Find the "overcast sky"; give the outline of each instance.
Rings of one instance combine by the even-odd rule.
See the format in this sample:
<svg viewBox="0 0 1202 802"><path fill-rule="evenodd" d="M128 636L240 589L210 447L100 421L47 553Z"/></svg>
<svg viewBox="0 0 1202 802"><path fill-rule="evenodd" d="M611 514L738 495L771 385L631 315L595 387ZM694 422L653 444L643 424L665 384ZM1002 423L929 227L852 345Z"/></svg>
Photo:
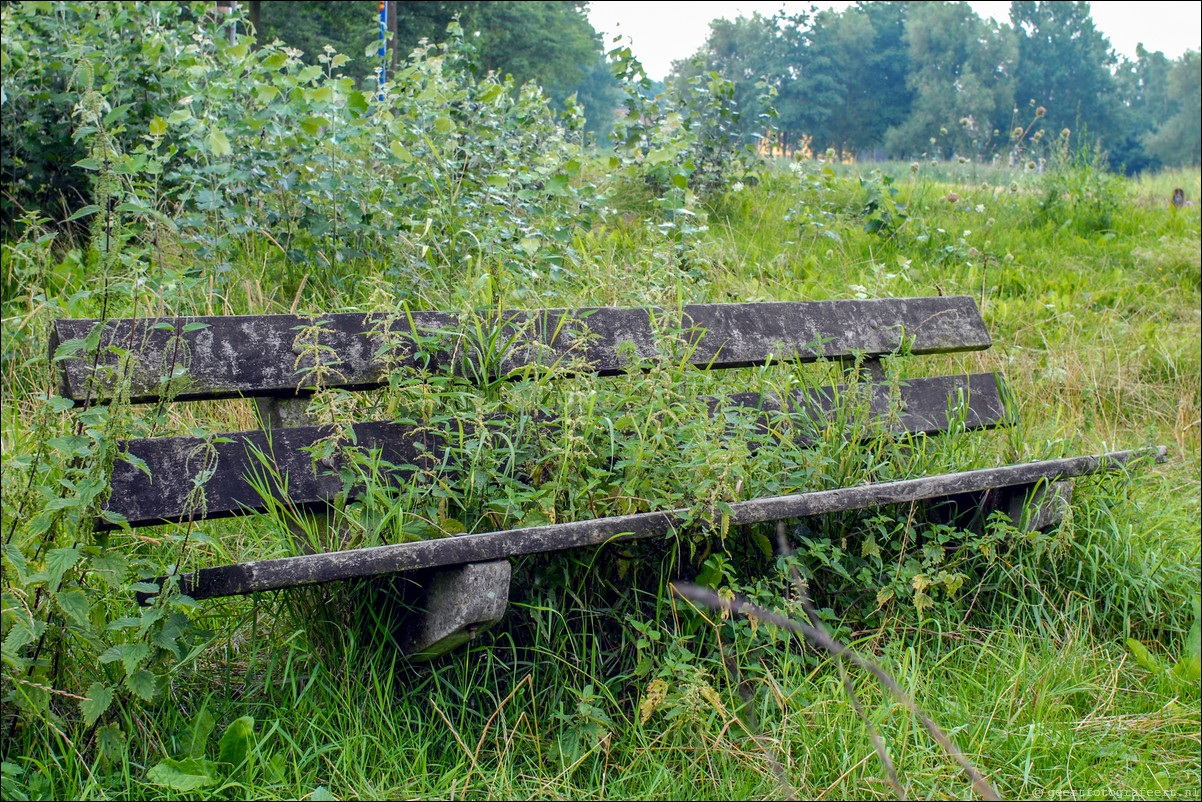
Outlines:
<svg viewBox="0 0 1202 802"><path fill-rule="evenodd" d="M642 62L651 79L663 79L670 70L672 61L690 57L703 44L708 34L710 20L723 17L732 19L758 12L768 17L783 7L788 14L806 11L814 4L822 8L846 8L851 2L678 2L654 2L646 0L593 0L588 7L589 18L595 29L604 34L606 50L611 49L613 36L619 34L630 37L633 54ZM1202 2L1155 2L1145 0L1141 2L1092 2L1091 9L1093 21L1119 54L1134 60L1137 43L1151 51L1160 50L1174 60L1186 51L1199 49L1202 38ZM978 14L1008 22L1010 2L970 2Z"/></svg>

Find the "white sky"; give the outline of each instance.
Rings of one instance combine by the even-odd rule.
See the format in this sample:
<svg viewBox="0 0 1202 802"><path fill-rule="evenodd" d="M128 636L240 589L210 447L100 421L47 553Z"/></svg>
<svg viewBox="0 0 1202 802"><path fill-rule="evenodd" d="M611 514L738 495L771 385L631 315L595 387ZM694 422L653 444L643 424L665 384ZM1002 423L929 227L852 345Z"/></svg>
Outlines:
<svg viewBox="0 0 1202 802"><path fill-rule="evenodd" d="M707 37L711 20L724 17L730 19L757 12L769 17L782 7L789 13L807 11L812 4L824 8L846 8L851 2L741 2L656 2L648 0L593 0L588 7L589 20L603 36L606 50L611 49L614 34L630 37L633 53L643 64L652 79L662 80L670 70L672 61L689 57L699 49ZM1202 2L1158 2L1144 0L1140 2L1109 1L1091 3L1091 13L1095 24L1119 54L1134 60L1137 43L1151 51L1161 50L1171 59L1179 58L1186 50L1198 50L1202 41ZM972 1L971 5L978 14L1008 22L1010 2Z"/></svg>

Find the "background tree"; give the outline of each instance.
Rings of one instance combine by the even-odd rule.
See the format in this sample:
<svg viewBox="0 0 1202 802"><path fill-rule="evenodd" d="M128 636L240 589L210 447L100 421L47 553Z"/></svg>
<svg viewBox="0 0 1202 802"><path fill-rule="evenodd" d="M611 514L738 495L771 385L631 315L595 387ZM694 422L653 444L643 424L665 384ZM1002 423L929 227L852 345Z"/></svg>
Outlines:
<svg viewBox="0 0 1202 802"><path fill-rule="evenodd" d="M944 158L955 155L974 156L991 143L994 130L1008 130L1013 111L1013 78L1016 53L1014 36L1009 27L978 17L967 3L920 4L910 7L904 36L909 47L911 67L907 82L914 94L910 113L904 122L894 127L886 134L886 151L902 158L924 153Z"/></svg>
<svg viewBox="0 0 1202 802"><path fill-rule="evenodd" d="M557 104L574 92L579 92L587 114L603 125L617 95L616 86L598 68L598 58L602 56L602 42L585 15L586 3L579 0L539 0L528 2L472 2L448 0L430 0L423 2L390 2L390 70L424 38L434 43L444 38L447 25L457 16L483 70L512 75L518 84L533 81L542 86ZM374 53L378 35L378 4L369 0L268 0L260 3L260 37L275 38L305 52L305 59L313 64L327 44L351 58L343 72L361 82L374 77L379 65Z"/></svg>
<svg viewBox="0 0 1202 802"><path fill-rule="evenodd" d="M1168 77L1168 94L1171 99L1168 108L1176 105L1176 110L1161 124L1144 136L1143 143L1148 153L1165 164L1198 166L1202 161L1202 61L1199 51L1189 51L1174 63Z"/></svg>
<svg viewBox="0 0 1202 802"><path fill-rule="evenodd" d="M1011 5L1010 18L1018 43L1017 79L1014 98L1019 108L1032 102L1047 109L1045 124L1049 130L1058 131L1066 127L1079 132L1083 127L1104 147L1111 147L1122 141L1126 122L1112 70L1118 63L1108 40L1094 26L1088 2L1040 2L1015 0Z"/></svg>

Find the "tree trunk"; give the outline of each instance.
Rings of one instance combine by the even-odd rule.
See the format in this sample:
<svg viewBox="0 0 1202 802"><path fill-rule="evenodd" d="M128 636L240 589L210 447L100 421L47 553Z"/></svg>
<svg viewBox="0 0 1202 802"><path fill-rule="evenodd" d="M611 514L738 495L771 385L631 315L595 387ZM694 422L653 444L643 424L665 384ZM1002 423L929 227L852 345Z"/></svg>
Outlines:
<svg viewBox="0 0 1202 802"><path fill-rule="evenodd" d="M261 0L249 0L249 21L252 28L252 33L255 37L256 45L259 38L260 17L261 9Z"/></svg>
<svg viewBox="0 0 1202 802"><path fill-rule="evenodd" d="M398 8L397 0L389 0L387 12L388 14L387 26L391 37L388 44L391 48L390 69L390 75L394 75L398 67L399 61L398 24L397 14Z"/></svg>

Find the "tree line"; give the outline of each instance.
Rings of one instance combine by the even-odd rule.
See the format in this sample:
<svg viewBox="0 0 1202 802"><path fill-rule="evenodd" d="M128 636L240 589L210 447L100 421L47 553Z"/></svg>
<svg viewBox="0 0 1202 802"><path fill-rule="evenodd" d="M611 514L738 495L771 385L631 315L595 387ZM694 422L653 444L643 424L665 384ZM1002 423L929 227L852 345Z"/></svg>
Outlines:
<svg viewBox="0 0 1202 802"><path fill-rule="evenodd" d="M1202 148L1202 71L1197 50L1173 60L1139 46L1135 60L1119 57L1093 22L1088 2L1023 2L1011 3L1009 24L978 16L968 3L861 2L842 11L828 10L714 20L706 43L696 55L673 66L676 80L711 70L735 82L745 111L766 88L774 91L776 144L787 151L805 148L871 158L992 158L1012 152L1014 139L1054 138L1065 130L1079 134L1077 140L1105 151L1112 167L1134 172L1161 166L1199 165ZM747 137L756 134L757 115L744 113L740 121Z"/></svg>

